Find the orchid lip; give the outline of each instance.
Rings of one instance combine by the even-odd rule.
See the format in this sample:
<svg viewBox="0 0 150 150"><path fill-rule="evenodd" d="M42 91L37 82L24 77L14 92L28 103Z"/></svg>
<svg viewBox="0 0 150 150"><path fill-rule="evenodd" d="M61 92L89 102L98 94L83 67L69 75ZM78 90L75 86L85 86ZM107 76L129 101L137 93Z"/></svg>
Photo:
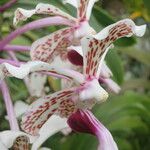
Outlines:
<svg viewBox="0 0 150 150"><path fill-rule="evenodd" d="M99 142L99 145L98 150L118 150L117 146L111 134L104 126L101 122L97 120L93 114L88 110L79 110L73 114L69 117L67 122L68 122L69 125L74 131L84 133L88 133L96 136Z"/></svg>

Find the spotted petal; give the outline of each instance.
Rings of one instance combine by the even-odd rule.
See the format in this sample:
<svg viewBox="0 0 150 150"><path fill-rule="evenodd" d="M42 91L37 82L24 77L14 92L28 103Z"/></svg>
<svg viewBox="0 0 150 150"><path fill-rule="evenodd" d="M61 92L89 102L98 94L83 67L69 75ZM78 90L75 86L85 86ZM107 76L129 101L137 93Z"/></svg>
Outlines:
<svg viewBox="0 0 150 150"><path fill-rule="evenodd" d="M94 5L96 1L99 1L97 0L79 0L78 11L78 18L80 18L82 20L86 19L89 20L93 6Z"/></svg>
<svg viewBox="0 0 150 150"><path fill-rule="evenodd" d="M29 150L30 146L29 143L30 145L29 140L30 139L26 136L21 136L17 137L13 144L12 149L17 150Z"/></svg>
<svg viewBox="0 0 150 150"><path fill-rule="evenodd" d="M49 35L39 39L32 44L31 49L31 53L30 53L32 60L40 60L46 62L52 63L54 61L54 57L59 56L62 60L66 60L67 58L67 53L66 48L71 45L71 35L73 31L73 29L71 28L66 28L57 31Z"/></svg>
<svg viewBox="0 0 150 150"><path fill-rule="evenodd" d="M82 19L86 19L86 15L88 4L90 0L79 0L78 11L78 18Z"/></svg>
<svg viewBox="0 0 150 150"><path fill-rule="evenodd" d="M7 63L0 64L0 77L1 81L4 77L8 76L12 76L21 79L25 78L29 73L43 71L43 73L57 77L63 77L68 79L72 79L76 80L77 83L82 83L84 80L83 75L75 71L68 69L64 69L60 66L61 67L55 66L53 66L47 63L39 61L32 61L25 64L23 64L19 67L17 67Z"/></svg>
<svg viewBox="0 0 150 150"><path fill-rule="evenodd" d="M76 19L70 15L66 13L58 8L54 6L49 4L39 3L36 7L35 9L31 10L27 10L20 8L18 8L15 12L14 23L15 26L19 21L24 21L31 17L32 15L37 14L44 14L53 15L60 16L64 18L68 19L72 21L76 21Z"/></svg>
<svg viewBox="0 0 150 150"><path fill-rule="evenodd" d="M82 66L83 64L83 54L82 47L80 46L72 46L68 47L69 52L68 53L68 58L72 64L77 65L78 67L78 65ZM109 78L113 75L111 71L108 66L107 66L105 62L103 62L100 74L101 77L105 78Z"/></svg>
<svg viewBox="0 0 150 150"><path fill-rule="evenodd" d="M20 150L29 150L29 143L33 143L37 137L32 136L28 135L27 134L20 131L12 131L8 130L6 131L0 132L0 139L1 143L2 143L8 148L10 148Z"/></svg>
<svg viewBox="0 0 150 150"><path fill-rule="evenodd" d="M26 132L33 135L37 135L39 131L39 130L43 125L53 114L57 114L61 116L62 117L66 117L73 113L76 109L75 104L71 99L74 94L76 89L74 88L71 89L63 90L50 95L48 95L44 97L39 99L32 103L27 112L22 119L22 129Z"/></svg>
<svg viewBox="0 0 150 150"><path fill-rule="evenodd" d="M112 45L113 42L122 37L129 37L133 35L134 34L137 36L142 36L144 35L146 26L145 25L141 26L136 26L132 20L128 19L125 19L109 26L104 29L99 33L96 35L91 36L87 37L84 37L81 41L84 57L84 73L85 75L96 76L98 79L100 72L102 63L104 59L107 52Z"/></svg>

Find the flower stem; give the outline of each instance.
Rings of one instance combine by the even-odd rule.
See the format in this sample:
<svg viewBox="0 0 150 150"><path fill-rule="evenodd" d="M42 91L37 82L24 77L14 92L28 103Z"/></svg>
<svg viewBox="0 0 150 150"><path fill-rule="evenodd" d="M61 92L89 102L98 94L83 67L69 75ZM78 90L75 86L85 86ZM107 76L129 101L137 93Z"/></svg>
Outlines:
<svg viewBox="0 0 150 150"><path fill-rule="evenodd" d="M24 62L19 62L12 60L8 59L4 59L0 58L0 64L4 63L8 63L13 65L16 66L20 66L20 64L26 63Z"/></svg>
<svg viewBox="0 0 150 150"><path fill-rule="evenodd" d="M65 76L54 73L50 72L42 71L43 72L38 72L42 74L43 74L54 77L58 78L63 79L69 80L69 78Z"/></svg>
<svg viewBox="0 0 150 150"><path fill-rule="evenodd" d="M74 24L68 20L64 18L60 17L49 17L41 19L40 19L27 24L19 28L12 32L5 38L1 41L0 42L0 52L4 47L5 46L15 38L20 35L30 30L37 29L48 26L53 25L63 25L74 26Z"/></svg>
<svg viewBox="0 0 150 150"><path fill-rule="evenodd" d="M11 130L18 131L19 129L19 128L16 117L13 106L9 92L9 90L7 86L7 85L4 80L0 82L0 86L4 100L7 112L8 117Z"/></svg>
<svg viewBox="0 0 150 150"><path fill-rule="evenodd" d="M11 0L2 6L0 6L0 12L3 12L9 8L15 3L18 1L16 0Z"/></svg>
<svg viewBox="0 0 150 150"><path fill-rule="evenodd" d="M30 46L14 45L6 45L3 49L3 50L10 51L29 51L30 50Z"/></svg>

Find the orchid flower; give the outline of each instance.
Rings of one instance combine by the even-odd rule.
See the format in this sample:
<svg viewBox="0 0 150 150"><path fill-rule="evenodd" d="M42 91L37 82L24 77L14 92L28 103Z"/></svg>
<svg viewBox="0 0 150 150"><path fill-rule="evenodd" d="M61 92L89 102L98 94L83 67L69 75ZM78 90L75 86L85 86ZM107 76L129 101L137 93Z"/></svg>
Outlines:
<svg viewBox="0 0 150 150"><path fill-rule="evenodd" d="M60 67L51 65L47 63L39 61L33 61L23 65L19 67L15 67L7 63L3 63L1 66L1 78L9 75L19 78L23 78L31 72L42 71L48 72L52 72L65 78L75 81L76 84L77 85L69 89L65 89L49 95L42 97L31 104L28 110L25 114L22 119L22 129L26 132L33 135L37 135L40 129L46 122L50 118L55 114L61 117L69 118L75 113L79 110L91 109L96 103L100 103L106 100L109 94L100 86L99 81L99 76L104 59L108 51L112 47L112 43L119 38L124 37L129 37L134 34L137 36L144 36L146 25L140 26L136 26L133 21L129 19L125 19L120 21L105 28L100 33L82 38L81 42L83 53L83 74L79 73L79 72L68 69L64 69ZM117 149L113 141L111 134L106 131L104 127L98 123L98 130L103 130L107 132L108 134L104 137L102 132L99 131L99 140L107 144L101 144L100 148L101 146L105 150L109 149L111 150L115 150ZM113 146L109 148L105 147L108 144L107 142ZM107 138L107 140L104 139Z"/></svg>
<svg viewBox="0 0 150 150"><path fill-rule="evenodd" d="M37 5L35 9L31 10L27 10L20 8L17 9L15 13L14 22L15 26L19 21L23 21L35 14L44 14L60 16L61 17L67 19L73 23L72 27L68 27L57 31L34 42L31 47L31 52L30 52L32 60L38 60L46 62L50 62L52 63L57 57L55 56L58 56L62 61L66 61L67 55L67 47L73 44L79 44L80 42L80 38L81 38L86 35L95 33L94 29L90 27L88 22L90 18L91 10L94 4L97 0L79 0L77 4L77 9L78 15L77 13L77 18L75 18L52 5L46 4L41 3ZM57 60L54 62L57 63Z"/></svg>
<svg viewBox="0 0 150 150"><path fill-rule="evenodd" d="M80 40L83 36L96 33L93 28L90 27L88 22L89 22L90 17L93 5L98 0L77 0L71 1L67 0L69 1L64 1L64 3L68 3L74 6L77 10L77 18L73 18L73 17L63 12L59 9L51 5L47 4L38 4L34 10L23 10L25 9L18 8L15 13L14 24L18 24L17 23L22 20L25 20L30 17L34 14L43 14L58 15L74 22L74 27L70 27L65 29L62 29L53 33L34 42L31 47L31 52L30 52L32 60L39 60L55 64L64 64L66 68L67 67L73 68L77 70L81 70L82 66L74 66L77 64L73 63L73 67L68 60L68 54L70 55L70 50L66 48L72 45L80 45ZM110 77L112 74L110 70L105 63L102 66L101 74L100 74L102 79L102 77L106 78ZM110 79L112 84L108 84L108 82L105 82L107 80L103 80L104 83L106 83L111 90L117 93L120 91L120 87L112 80ZM71 87L72 83L68 84L66 84L66 81L62 80L61 84L62 88L68 87L68 85ZM78 65L79 61L80 56L75 57L71 55L72 60L77 62ZM57 9L57 14L56 12Z"/></svg>
<svg viewBox="0 0 150 150"><path fill-rule="evenodd" d="M2 132L0 132L0 148L4 150L8 150L9 148L21 150L27 150L31 149L29 147L31 143L32 145L32 146L31 150L36 150L51 136L59 131L63 130L69 127L67 123L65 118L61 118L58 116L53 115L45 125L40 129L39 134L38 136L32 136L21 131L19 131L19 128L16 119L16 117L18 117L24 113L28 108L29 106L21 101L19 101L15 104L14 108L14 112L13 110L13 106L12 105L10 96L7 85L6 84L4 81L1 81L0 85L5 102L5 103L7 110L8 115L7 119L9 120L11 130L7 130ZM14 113L15 110L15 115Z"/></svg>

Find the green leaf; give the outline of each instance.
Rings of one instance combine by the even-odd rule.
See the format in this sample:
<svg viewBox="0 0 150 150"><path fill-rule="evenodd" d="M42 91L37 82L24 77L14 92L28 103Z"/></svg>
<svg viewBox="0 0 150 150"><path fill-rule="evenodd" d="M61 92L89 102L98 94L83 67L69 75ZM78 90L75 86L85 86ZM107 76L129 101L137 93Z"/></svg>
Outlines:
<svg viewBox="0 0 150 150"><path fill-rule="evenodd" d="M115 21L112 16L109 15L106 11L101 8L97 6L95 6L93 12L93 14L100 24L104 26L107 26L113 23L115 23Z"/></svg>
<svg viewBox="0 0 150 150"><path fill-rule="evenodd" d="M118 39L115 43L116 46L127 47L127 46L131 46L135 44L136 44L136 39L133 37L127 38L129 37L123 37L125 38Z"/></svg>
<svg viewBox="0 0 150 150"><path fill-rule="evenodd" d="M150 81L146 79L142 79L138 78L139 79L132 79L125 82L124 83L122 87L122 89L123 91L128 90L132 90L142 88L146 89L150 89Z"/></svg>
<svg viewBox="0 0 150 150"><path fill-rule="evenodd" d="M144 4L144 5L147 9L149 12L150 14L150 1L148 0L143 0Z"/></svg>
<svg viewBox="0 0 150 150"><path fill-rule="evenodd" d="M48 77L48 82L51 88L54 92L61 90L61 85L60 82L61 84L60 79L55 78L51 77Z"/></svg>
<svg viewBox="0 0 150 150"><path fill-rule="evenodd" d="M119 47L115 49L118 49L116 50L122 53L126 54L135 59L138 61L139 61L147 65L150 65L150 53L146 51L142 50L143 51L133 48L135 47L131 47L125 48Z"/></svg>
<svg viewBox="0 0 150 150"><path fill-rule="evenodd" d="M123 82L124 71L122 61L117 53L114 49L111 49L108 53L106 57L106 60L107 64L110 68L113 74L113 77L114 79L118 84L122 84Z"/></svg>

